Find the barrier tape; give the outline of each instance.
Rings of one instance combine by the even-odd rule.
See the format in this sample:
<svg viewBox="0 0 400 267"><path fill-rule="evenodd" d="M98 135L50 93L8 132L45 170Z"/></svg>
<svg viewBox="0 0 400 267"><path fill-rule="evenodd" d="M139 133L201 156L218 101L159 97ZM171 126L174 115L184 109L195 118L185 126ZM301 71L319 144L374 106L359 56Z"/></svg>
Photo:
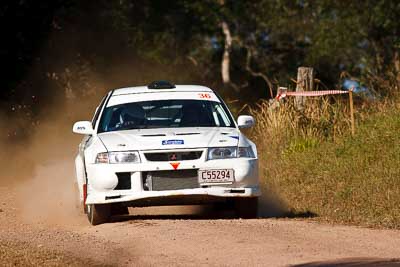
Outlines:
<svg viewBox="0 0 400 267"><path fill-rule="evenodd" d="M342 94L347 94L350 92L348 91L340 90L336 90L316 91L299 91L301 92L289 91L288 93L287 89L281 88L279 88L276 98L278 100L279 100L287 96L312 96L310 97L317 96L331 95Z"/></svg>

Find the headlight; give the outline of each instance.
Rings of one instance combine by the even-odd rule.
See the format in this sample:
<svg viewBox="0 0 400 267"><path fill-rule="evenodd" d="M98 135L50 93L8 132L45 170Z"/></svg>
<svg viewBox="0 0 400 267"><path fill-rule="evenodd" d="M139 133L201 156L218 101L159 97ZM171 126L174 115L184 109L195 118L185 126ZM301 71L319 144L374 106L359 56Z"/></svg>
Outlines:
<svg viewBox="0 0 400 267"><path fill-rule="evenodd" d="M227 147L209 148L208 151L208 155L207 159L210 160L220 159L235 158L253 158L255 157L252 149L249 145L249 147Z"/></svg>
<svg viewBox="0 0 400 267"><path fill-rule="evenodd" d="M238 157L241 158L255 158L254 152L253 151L251 147L252 146L247 146L249 147L239 147L238 153Z"/></svg>
<svg viewBox="0 0 400 267"><path fill-rule="evenodd" d="M118 163L140 163L140 159L139 154L137 151L131 151L127 152L109 152L101 153L97 154L96 161L94 162L99 163L109 163L113 164Z"/></svg>
<svg viewBox="0 0 400 267"><path fill-rule="evenodd" d="M208 160L218 159L235 158L237 157L237 147L221 147L217 148L210 148L208 151Z"/></svg>

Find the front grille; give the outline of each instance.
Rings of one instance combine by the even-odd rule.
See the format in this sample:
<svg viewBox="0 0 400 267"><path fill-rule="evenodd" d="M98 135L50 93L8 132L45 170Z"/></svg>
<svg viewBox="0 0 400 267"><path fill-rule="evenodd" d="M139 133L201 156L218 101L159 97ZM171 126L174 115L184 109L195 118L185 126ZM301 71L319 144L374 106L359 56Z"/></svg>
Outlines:
<svg viewBox="0 0 400 267"><path fill-rule="evenodd" d="M189 151L185 152L164 152L150 153L146 153L144 154L147 160L150 161L177 161L194 160L199 159L202 155L202 151Z"/></svg>
<svg viewBox="0 0 400 267"><path fill-rule="evenodd" d="M175 190L184 189L199 188L197 169L193 169L189 170L180 170L162 171L144 172L142 178L143 176L143 186L144 190L148 191L152 191Z"/></svg>

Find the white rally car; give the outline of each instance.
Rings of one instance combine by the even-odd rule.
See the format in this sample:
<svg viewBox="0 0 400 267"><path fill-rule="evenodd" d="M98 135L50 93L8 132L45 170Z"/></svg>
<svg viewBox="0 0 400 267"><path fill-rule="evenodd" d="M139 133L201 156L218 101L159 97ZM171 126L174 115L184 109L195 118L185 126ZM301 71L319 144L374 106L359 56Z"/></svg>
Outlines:
<svg viewBox="0 0 400 267"><path fill-rule="evenodd" d="M237 123L220 97L212 90L206 87L190 85L174 85L165 81L158 81L145 86L117 89L108 93L97 108L92 122L86 121L75 122L73 132L85 135L79 146L79 152L75 160L77 181L81 201L88 216L90 223L94 225L107 222L111 215L128 214L128 207L163 205L174 205L216 203L225 203L232 206L240 217L249 218L257 216L257 200L261 193L259 185L257 152L255 144L245 137L238 129L251 127L254 123L252 116L239 116Z"/></svg>

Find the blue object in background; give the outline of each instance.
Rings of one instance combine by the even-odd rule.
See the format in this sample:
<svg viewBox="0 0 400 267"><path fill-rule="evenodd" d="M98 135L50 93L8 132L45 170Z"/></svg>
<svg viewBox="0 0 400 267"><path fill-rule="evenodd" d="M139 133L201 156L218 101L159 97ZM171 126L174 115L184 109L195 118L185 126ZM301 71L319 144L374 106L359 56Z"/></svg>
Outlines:
<svg viewBox="0 0 400 267"><path fill-rule="evenodd" d="M354 80L349 79L345 79L342 85L342 86L345 90L349 90L353 89L353 93L354 92L358 94L362 94L367 97L370 98L375 98L371 92L367 87L363 86L361 86L359 82Z"/></svg>
<svg viewBox="0 0 400 267"><path fill-rule="evenodd" d="M353 91L357 93L366 92L369 90L365 87L364 86L360 86L359 82L353 80L347 79L343 81L343 87L347 90L349 90L353 88Z"/></svg>

